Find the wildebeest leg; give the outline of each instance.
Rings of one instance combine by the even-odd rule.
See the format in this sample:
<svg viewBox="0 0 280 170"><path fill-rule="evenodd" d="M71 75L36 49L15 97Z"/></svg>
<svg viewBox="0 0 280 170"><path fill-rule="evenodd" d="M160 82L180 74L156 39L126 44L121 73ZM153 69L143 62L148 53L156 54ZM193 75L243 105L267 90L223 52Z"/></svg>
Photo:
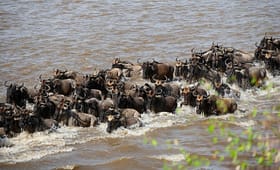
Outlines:
<svg viewBox="0 0 280 170"><path fill-rule="evenodd" d="M95 116L91 116L90 122L91 120L90 125L90 127L92 127L96 125L97 121L96 117Z"/></svg>

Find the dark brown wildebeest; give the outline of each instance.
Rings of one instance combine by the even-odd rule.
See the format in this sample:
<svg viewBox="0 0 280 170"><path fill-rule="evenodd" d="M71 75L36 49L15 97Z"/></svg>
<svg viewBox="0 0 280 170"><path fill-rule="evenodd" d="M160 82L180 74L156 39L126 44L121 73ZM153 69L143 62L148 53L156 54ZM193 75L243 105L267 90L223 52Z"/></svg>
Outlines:
<svg viewBox="0 0 280 170"><path fill-rule="evenodd" d="M175 111L177 107L177 99L175 97L171 96L164 96L162 89L158 89L155 93L151 99L150 110L154 112L155 113L164 112L168 112L175 113Z"/></svg>
<svg viewBox="0 0 280 170"><path fill-rule="evenodd" d="M24 108L26 107L26 103L29 98L28 90L24 85L24 83L23 83L20 85L13 83L7 84L7 82L6 80L4 84L7 88L6 97L6 102L12 104L16 105L20 107Z"/></svg>

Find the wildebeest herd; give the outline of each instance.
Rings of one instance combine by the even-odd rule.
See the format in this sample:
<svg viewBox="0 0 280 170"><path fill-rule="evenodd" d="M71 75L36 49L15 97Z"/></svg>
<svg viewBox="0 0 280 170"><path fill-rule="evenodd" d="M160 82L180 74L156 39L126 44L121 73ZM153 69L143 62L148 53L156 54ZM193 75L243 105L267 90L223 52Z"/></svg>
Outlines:
<svg viewBox="0 0 280 170"><path fill-rule="evenodd" d="M195 108L197 114L203 114L204 116L219 115L230 113L234 113L237 109L237 101L240 96L240 92L232 88L232 84L235 84L244 90L251 88L257 88L262 86L265 82L267 78L267 70L274 76L278 76L280 72L280 39L266 36L265 35L255 50L255 55L251 55L243 51L230 47L224 47L220 45L214 44L206 51L191 50L191 56L183 60L177 57L173 64L164 63L157 61L143 61L139 60L135 63L124 61L119 58L113 58L112 67L108 69L99 70L95 69L92 74L84 74L79 72L59 69L55 69L54 74L50 77L39 76L40 83L36 84L33 88L27 88L23 83L19 84L7 81L3 84L7 87L6 99L6 103L0 103L0 134L3 139L4 136L13 137L25 130L30 133L38 131L50 130L54 130L61 125L86 127L97 126L101 123L107 123L107 132L111 132L121 126L127 128L133 125L143 126L141 119L141 114L165 112L175 113L177 106L188 105ZM202 79L210 83L213 87L216 93L212 94L201 86L200 81ZM143 83L135 82L131 81L138 75ZM27 103L33 107L26 107Z"/></svg>

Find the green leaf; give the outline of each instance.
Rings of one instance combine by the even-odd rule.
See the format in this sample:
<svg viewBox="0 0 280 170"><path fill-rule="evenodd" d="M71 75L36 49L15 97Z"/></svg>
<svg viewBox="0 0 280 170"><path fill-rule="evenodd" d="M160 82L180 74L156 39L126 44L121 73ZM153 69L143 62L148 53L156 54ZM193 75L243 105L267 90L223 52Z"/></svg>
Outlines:
<svg viewBox="0 0 280 170"><path fill-rule="evenodd" d="M195 160L193 163L194 168L195 167L198 167L202 165L200 164L202 164L200 160Z"/></svg>
<svg viewBox="0 0 280 170"><path fill-rule="evenodd" d="M213 133L215 129L215 125L213 124L212 124L208 126L208 132L212 134Z"/></svg>
<svg viewBox="0 0 280 170"><path fill-rule="evenodd" d="M172 168L170 167L165 163L163 167L163 170L172 170Z"/></svg>
<svg viewBox="0 0 280 170"><path fill-rule="evenodd" d="M245 151L245 145L243 143L238 147L238 151L241 152Z"/></svg>
<svg viewBox="0 0 280 170"><path fill-rule="evenodd" d="M255 107L252 112L252 116L255 117L256 117L257 113L257 109Z"/></svg>
<svg viewBox="0 0 280 170"><path fill-rule="evenodd" d="M220 156L219 161L223 161L224 160L224 156Z"/></svg>
<svg viewBox="0 0 280 170"><path fill-rule="evenodd" d="M217 137L213 137L212 140L212 141L215 145L218 141L218 138Z"/></svg>
<svg viewBox="0 0 280 170"><path fill-rule="evenodd" d="M158 144L157 140L153 139L152 139L151 143L153 146L157 146Z"/></svg>
<svg viewBox="0 0 280 170"><path fill-rule="evenodd" d="M177 169L180 170L186 169L184 167L184 165L180 164L178 166L177 164Z"/></svg>
<svg viewBox="0 0 280 170"><path fill-rule="evenodd" d="M234 164L235 163L237 162L238 155L238 151L234 149L230 151L230 155Z"/></svg>
<svg viewBox="0 0 280 170"><path fill-rule="evenodd" d="M246 147L246 151L250 151L252 147L252 142L250 141L248 141Z"/></svg>
<svg viewBox="0 0 280 170"><path fill-rule="evenodd" d="M270 112L266 111L264 111L263 114L265 116L269 115Z"/></svg>
<svg viewBox="0 0 280 170"><path fill-rule="evenodd" d="M233 144L238 145L240 140L239 137L235 137L233 140Z"/></svg>
<svg viewBox="0 0 280 170"><path fill-rule="evenodd" d="M263 164L264 160L264 157L261 157L257 158L258 165L259 163L260 165Z"/></svg>
<svg viewBox="0 0 280 170"><path fill-rule="evenodd" d="M241 163L241 170L246 170L248 166L248 163L244 161Z"/></svg>

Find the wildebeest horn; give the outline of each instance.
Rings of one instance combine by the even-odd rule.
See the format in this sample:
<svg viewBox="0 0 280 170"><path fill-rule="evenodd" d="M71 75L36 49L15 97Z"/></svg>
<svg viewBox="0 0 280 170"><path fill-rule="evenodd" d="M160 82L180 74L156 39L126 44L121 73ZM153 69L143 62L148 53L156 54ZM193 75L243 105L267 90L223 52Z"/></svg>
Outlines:
<svg viewBox="0 0 280 170"><path fill-rule="evenodd" d="M191 53L194 53L194 48L192 48L191 51Z"/></svg>
<svg viewBox="0 0 280 170"><path fill-rule="evenodd" d="M40 74L39 79L40 82L42 82L42 74Z"/></svg>
<svg viewBox="0 0 280 170"><path fill-rule="evenodd" d="M137 58L137 63L140 64L140 58Z"/></svg>
<svg viewBox="0 0 280 170"><path fill-rule="evenodd" d="M258 47L259 47L256 41L255 46Z"/></svg>
<svg viewBox="0 0 280 170"><path fill-rule="evenodd" d="M157 79L155 79L156 75L155 73L152 77L152 79L155 83Z"/></svg>
<svg viewBox="0 0 280 170"><path fill-rule="evenodd" d="M61 71L58 69L54 69L54 74L55 76L59 74L58 73Z"/></svg>
<svg viewBox="0 0 280 170"><path fill-rule="evenodd" d="M94 76L94 77L98 75L99 71L95 68L92 75Z"/></svg>
<svg viewBox="0 0 280 170"><path fill-rule="evenodd" d="M210 95L207 91L207 94L202 96L205 98L208 98Z"/></svg>
<svg viewBox="0 0 280 170"><path fill-rule="evenodd" d="M46 92L49 92L51 88L50 87L49 85L45 84L46 90L45 88Z"/></svg>
<svg viewBox="0 0 280 170"><path fill-rule="evenodd" d="M190 91L192 91L196 89L198 87L196 86L190 86L188 87Z"/></svg>
<svg viewBox="0 0 280 170"><path fill-rule="evenodd" d="M34 86L34 90L38 91L37 90L37 88L38 84L37 84L35 85Z"/></svg>
<svg viewBox="0 0 280 170"><path fill-rule="evenodd" d="M113 64L116 64L120 62L120 58L116 57L115 59L114 57Z"/></svg>
<svg viewBox="0 0 280 170"><path fill-rule="evenodd" d="M161 89L157 89L157 93L162 94L163 90Z"/></svg>
<svg viewBox="0 0 280 170"><path fill-rule="evenodd" d="M164 75L165 81L164 79L165 83L168 79L166 75Z"/></svg>
<svg viewBox="0 0 280 170"><path fill-rule="evenodd" d="M11 82L8 86L7 83L9 81L5 81L4 84L4 86L9 87L11 85L13 84Z"/></svg>
<svg viewBox="0 0 280 170"><path fill-rule="evenodd" d="M24 83L23 83L17 88L21 89L24 85Z"/></svg>
<svg viewBox="0 0 280 170"><path fill-rule="evenodd" d="M225 61L225 66L226 64L227 68L232 68L233 67L232 63L228 57Z"/></svg>
<svg viewBox="0 0 280 170"><path fill-rule="evenodd" d="M198 94L196 90L195 89L192 93L194 97L195 95L195 98Z"/></svg>

